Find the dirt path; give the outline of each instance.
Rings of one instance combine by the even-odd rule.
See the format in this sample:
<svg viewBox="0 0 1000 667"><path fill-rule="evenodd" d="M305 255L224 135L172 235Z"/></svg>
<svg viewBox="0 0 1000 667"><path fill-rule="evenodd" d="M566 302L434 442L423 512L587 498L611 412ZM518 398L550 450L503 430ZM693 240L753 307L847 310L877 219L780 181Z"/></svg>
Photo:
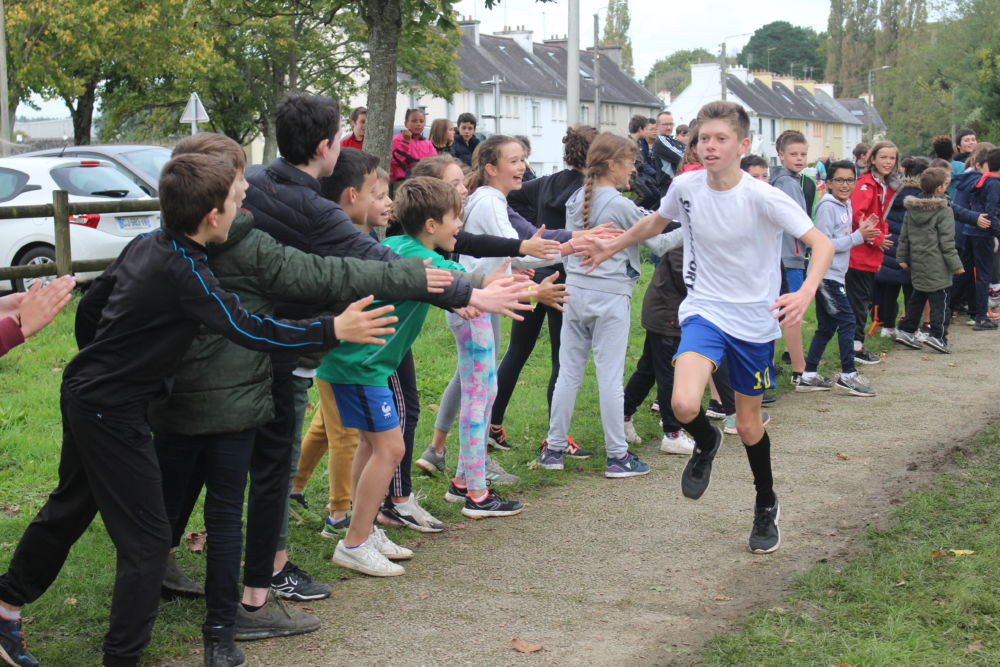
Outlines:
<svg viewBox="0 0 1000 667"><path fill-rule="evenodd" d="M771 556L753 556L744 549L751 522L752 488L745 456L736 436L726 437L710 491L697 503L684 499L678 490L683 458L665 456L641 446L655 470L645 478L617 481L582 476L570 486L548 492L517 519L460 523L442 535L424 538L404 577L388 580L363 578L337 584L332 598L310 607L325 623L319 632L301 637L243 645L252 665L519 665L523 664L602 665L689 664L708 637L735 628L748 610L780 603L794 576L820 559L849 557L859 531L879 521L890 505L927 478L952 448L999 416L1000 375L992 369L999 340L994 332L975 332L958 323L953 334L956 353L950 356L898 348L887 362L863 371L880 394L868 400L833 392L784 395L772 412L776 487L783 505L782 548ZM541 653L520 654L510 648L514 637L544 645Z"/></svg>

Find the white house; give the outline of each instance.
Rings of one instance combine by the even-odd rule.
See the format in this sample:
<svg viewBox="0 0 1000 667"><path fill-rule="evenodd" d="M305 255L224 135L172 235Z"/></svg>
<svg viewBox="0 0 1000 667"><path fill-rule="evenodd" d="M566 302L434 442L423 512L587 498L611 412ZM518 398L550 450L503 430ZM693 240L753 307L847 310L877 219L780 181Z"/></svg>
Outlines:
<svg viewBox="0 0 1000 667"><path fill-rule="evenodd" d="M537 175L549 174L562 169L562 140L567 129L565 40L549 40L542 44L533 42L533 31L522 29L507 30L495 35L480 35L478 20L461 21L463 33L457 55L462 87L451 102L429 95L399 93L397 100L396 125L402 125L406 108L424 108L428 127L434 119L444 117L454 121L461 112L472 112L479 119L478 130L487 134L498 133L527 136L533 148L528 162ZM601 113L599 129L627 136L628 122L632 115L654 116L662 107L660 100L624 72L616 62L620 49L602 47L600 61L600 91ZM580 123L598 125L594 108L594 52L587 51L580 54L581 102ZM495 75L501 77L499 109L494 102L494 86L489 82ZM352 106L364 106L366 96L362 94L351 100Z"/></svg>

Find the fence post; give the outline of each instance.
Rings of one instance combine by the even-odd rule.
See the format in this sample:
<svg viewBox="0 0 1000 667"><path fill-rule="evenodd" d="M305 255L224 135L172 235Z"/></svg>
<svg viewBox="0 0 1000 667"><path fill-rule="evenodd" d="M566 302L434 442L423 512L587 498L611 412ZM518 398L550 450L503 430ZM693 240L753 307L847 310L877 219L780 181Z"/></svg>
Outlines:
<svg viewBox="0 0 1000 667"><path fill-rule="evenodd" d="M54 190L53 197L54 233L56 260L56 276L68 275L71 271L72 258L70 232L68 217L68 192L64 190Z"/></svg>

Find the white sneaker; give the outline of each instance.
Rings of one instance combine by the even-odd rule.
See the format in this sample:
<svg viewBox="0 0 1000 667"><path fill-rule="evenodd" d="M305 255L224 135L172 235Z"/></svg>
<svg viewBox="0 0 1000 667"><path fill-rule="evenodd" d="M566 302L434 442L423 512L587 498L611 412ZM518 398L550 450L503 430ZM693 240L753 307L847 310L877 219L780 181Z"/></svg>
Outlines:
<svg viewBox="0 0 1000 667"><path fill-rule="evenodd" d="M880 337L887 338L894 338L895 336L896 330L893 328L882 327L880 331Z"/></svg>
<svg viewBox="0 0 1000 667"><path fill-rule="evenodd" d="M386 577L403 575L405 571L403 567L390 561L383 555L379 551L373 543L375 539L371 537L355 549L348 549L344 544L343 540L339 540L332 558L332 562L346 568L367 574L371 576Z"/></svg>
<svg viewBox="0 0 1000 667"><path fill-rule="evenodd" d="M642 440L635 429L633 420L629 419L624 422L625 439L628 444L641 444Z"/></svg>
<svg viewBox="0 0 1000 667"><path fill-rule="evenodd" d="M682 430L680 431L665 434L661 442L660 451L664 453L671 454L690 455L694 452L695 443L694 439L686 432Z"/></svg>
<svg viewBox="0 0 1000 667"><path fill-rule="evenodd" d="M918 329L914 335L915 340L922 343L927 340L929 336L928 333L921 329Z"/></svg>
<svg viewBox="0 0 1000 667"><path fill-rule="evenodd" d="M382 508L382 512L407 527L422 532L440 532L445 529L445 524L437 519L426 510L420 506L417 495L411 494L407 500L401 503L391 502Z"/></svg>
<svg viewBox="0 0 1000 667"><path fill-rule="evenodd" d="M406 560L412 558L414 551L396 544L390 540L383 530L376 526L373 531L369 541L373 544L382 555L391 560Z"/></svg>

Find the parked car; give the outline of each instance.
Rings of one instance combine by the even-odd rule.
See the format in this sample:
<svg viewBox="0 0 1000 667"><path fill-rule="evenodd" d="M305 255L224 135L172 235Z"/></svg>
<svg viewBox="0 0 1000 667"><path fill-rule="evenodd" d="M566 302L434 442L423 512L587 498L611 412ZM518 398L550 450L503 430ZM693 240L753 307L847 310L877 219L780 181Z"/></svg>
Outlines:
<svg viewBox="0 0 1000 667"><path fill-rule="evenodd" d="M32 159L14 158L0 158L0 207L51 203L53 190L68 190L70 202L104 202L123 199L148 199L148 195L108 161L76 158L37 157ZM71 249L73 260L114 258L134 236L159 228L159 211L152 201L149 210L137 213L83 214L70 217ZM54 224L52 216L14 219L0 219L0 267L46 263L55 261ZM32 279L0 282L0 290L23 290L32 283ZM80 283L98 277L99 271L77 274Z"/></svg>
<svg viewBox="0 0 1000 667"><path fill-rule="evenodd" d="M158 197L158 180L163 167L171 156L171 150L160 146L150 145L84 145L41 150L21 154L15 157L70 157L105 160L110 162L120 171L131 179L150 197Z"/></svg>

